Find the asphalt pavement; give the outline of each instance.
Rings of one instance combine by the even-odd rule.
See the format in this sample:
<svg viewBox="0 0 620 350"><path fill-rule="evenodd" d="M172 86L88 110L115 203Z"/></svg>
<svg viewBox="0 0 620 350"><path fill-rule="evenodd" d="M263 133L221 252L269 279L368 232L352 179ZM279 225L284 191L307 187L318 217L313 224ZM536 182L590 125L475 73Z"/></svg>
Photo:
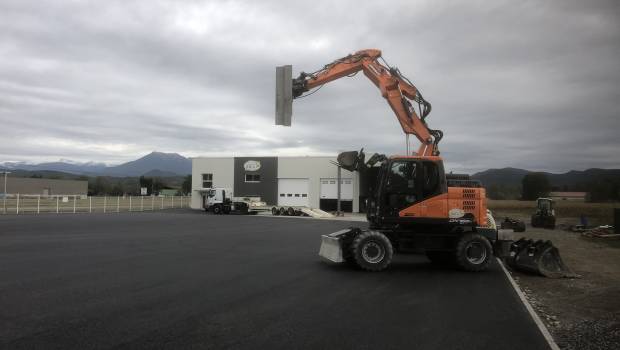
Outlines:
<svg viewBox="0 0 620 350"><path fill-rule="evenodd" d="M389 270L371 273L323 262L317 255L321 234L361 224L308 219L209 215L196 211L168 211L148 213L0 216L0 347L8 349L88 349L95 348L158 349L404 349L549 349L547 344L498 265L483 273L469 273L432 266L422 255L396 256Z"/></svg>

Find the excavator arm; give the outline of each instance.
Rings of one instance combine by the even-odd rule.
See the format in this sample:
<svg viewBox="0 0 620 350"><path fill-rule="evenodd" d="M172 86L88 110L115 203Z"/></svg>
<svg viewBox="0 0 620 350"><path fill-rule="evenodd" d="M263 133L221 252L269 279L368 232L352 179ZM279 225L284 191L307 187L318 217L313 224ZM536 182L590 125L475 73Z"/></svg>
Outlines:
<svg viewBox="0 0 620 350"><path fill-rule="evenodd" d="M381 50L369 49L360 51L334 61L326 65L321 69L312 73L302 73L292 81L292 98L304 97L304 93L330 82L345 77L352 76L361 71L377 86L395 114L405 134L417 137L421 144L416 155L421 156L430 156L439 155L438 144L443 136L441 131L428 128L425 120L431 110L431 105L422 96L416 87L394 67L390 67L384 62L380 64ZM414 107L414 103L418 105L418 114Z"/></svg>

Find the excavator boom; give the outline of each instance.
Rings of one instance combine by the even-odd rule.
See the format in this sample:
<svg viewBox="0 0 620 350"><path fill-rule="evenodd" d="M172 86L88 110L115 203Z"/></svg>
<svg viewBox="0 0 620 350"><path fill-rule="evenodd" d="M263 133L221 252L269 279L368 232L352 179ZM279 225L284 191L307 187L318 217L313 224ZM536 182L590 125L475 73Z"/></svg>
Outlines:
<svg viewBox="0 0 620 350"><path fill-rule="evenodd" d="M304 93L314 89L319 88L325 84L341 78L354 75L361 71L380 90L381 94L387 101L397 118L405 134L417 137L421 144L416 155L421 156L434 156L439 155L438 144L443 136L442 131L430 129L425 120L431 110L431 104L423 98L420 92L407 78L403 76L397 68L388 66L385 62L381 63L381 50L368 49L359 51L331 62L320 69L312 73L301 72L297 78L293 79L291 85L286 81L286 77L278 79L276 96L280 99L276 105L285 105L284 99L288 91L282 91L290 87L292 91L292 98L299 98L305 96ZM276 123L282 125L291 125L277 121L285 118L277 115ZM418 107L418 113L414 107L415 103Z"/></svg>

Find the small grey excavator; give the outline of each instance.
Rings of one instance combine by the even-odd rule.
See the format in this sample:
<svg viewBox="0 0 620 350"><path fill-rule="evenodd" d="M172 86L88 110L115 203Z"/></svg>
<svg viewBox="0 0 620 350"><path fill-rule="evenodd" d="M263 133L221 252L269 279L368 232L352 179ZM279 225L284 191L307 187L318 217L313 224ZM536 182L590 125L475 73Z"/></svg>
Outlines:
<svg viewBox="0 0 620 350"><path fill-rule="evenodd" d="M554 204L553 200L549 198L537 198L537 208L535 213L531 217L531 227L539 227L551 229L555 229L556 220L555 213L553 208Z"/></svg>

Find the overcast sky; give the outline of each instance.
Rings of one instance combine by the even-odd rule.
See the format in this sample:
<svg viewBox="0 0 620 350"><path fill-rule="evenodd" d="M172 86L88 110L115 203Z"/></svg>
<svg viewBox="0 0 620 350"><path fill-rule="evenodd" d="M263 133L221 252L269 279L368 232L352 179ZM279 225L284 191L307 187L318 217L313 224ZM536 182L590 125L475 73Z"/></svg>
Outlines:
<svg viewBox="0 0 620 350"><path fill-rule="evenodd" d="M0 160L37 162L64 159L117 163L131 160L155 150L193 156L292 155L327 155L363 147L388 154L405 152L404 133L377 89L362 74L330 83L311 97L294 101L293 127L274 126L275 65L292 64L294 73L316 70L334 59L364 48L381 48L384 58L410 78L434 107L428 120L430 127L445 131L440 148L450 170L469 171L509 166L557 172L594 167L620 168L620 3L616 1L311 1L50 1L0 0Z"/></svg>

